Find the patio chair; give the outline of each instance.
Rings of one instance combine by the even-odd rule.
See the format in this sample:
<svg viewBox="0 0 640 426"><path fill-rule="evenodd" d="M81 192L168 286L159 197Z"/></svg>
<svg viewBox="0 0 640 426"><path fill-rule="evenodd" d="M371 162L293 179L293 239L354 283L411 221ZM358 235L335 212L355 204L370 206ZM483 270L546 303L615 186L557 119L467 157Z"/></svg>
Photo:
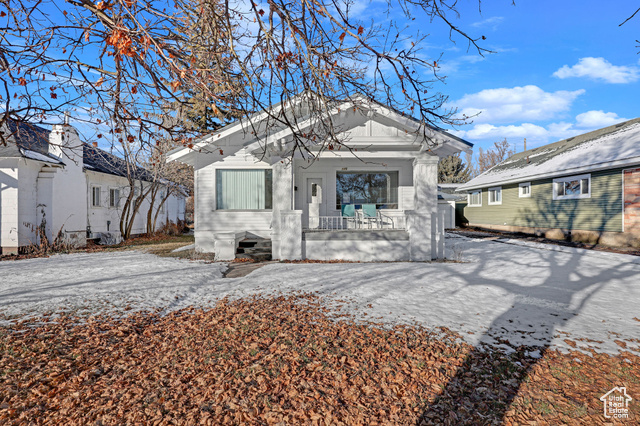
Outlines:
<svg viewBox="0 0 640 426"><path fill-rule="evenodd" d="M354 225L354 227L357 227L356 214L355 205L351 204L345 204L341 205L341 215L343 219L347 221L347 229L348 227L348 223L349 221L353 221Z"/></svg>
<svg viewBox="0 0 640 426"><path fill-rule="evenodd" d="M371 229L371 223L375 222L378 228L380 223L377 208L375 204L363 204L362 207L363 218L363 222L367 222L367 223Z"/></svg>

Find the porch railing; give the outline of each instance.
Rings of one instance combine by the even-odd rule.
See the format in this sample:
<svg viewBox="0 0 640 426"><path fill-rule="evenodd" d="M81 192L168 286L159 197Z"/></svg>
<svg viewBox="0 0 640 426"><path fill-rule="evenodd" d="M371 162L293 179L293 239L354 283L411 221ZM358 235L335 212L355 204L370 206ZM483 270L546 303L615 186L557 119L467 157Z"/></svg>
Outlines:
<svg viewBox="0 0 640 426"><path fill-rule="evenodd" d="M376 218L364 218L360 213L355 217L329 216L310 216L307 230L375 230L377 229L384 230L396 229L401 230L406 230L406 216L403 214L389 214L379 213Z"/></svg>

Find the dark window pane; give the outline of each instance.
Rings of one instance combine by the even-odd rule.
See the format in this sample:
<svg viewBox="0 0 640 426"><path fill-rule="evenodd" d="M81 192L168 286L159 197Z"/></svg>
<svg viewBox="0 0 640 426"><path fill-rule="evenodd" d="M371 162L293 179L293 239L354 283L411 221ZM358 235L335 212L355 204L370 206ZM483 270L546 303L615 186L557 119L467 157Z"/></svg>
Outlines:
<svg viewBox="0 0 640 426"><path fill-rule="evenodd" d="M556 183L556 187L557 195L559 196L563 196L565 195L564 186L564 182L558 182Z"/></svg>
<svg viewBox="0 0 640 426"><path fill-rule="evenodd" d="M266 169L265 172L265 209L272 209L272 170L270 169Z"/></svg>
<svg viewBox="0 0 640 426"><path fill-rule="evenodd" d="M336 172L336 209L340 209L341 204L375 204L380 208L397 208L398 186L398 171L392 172Z"/></svg>
<svg viewBox="0 0 640 426"><path fill-rule="evenodd" d="M581 182L582 182L581 189L581 193L584 194L589 194L589 179L582 179Z"/></svg>

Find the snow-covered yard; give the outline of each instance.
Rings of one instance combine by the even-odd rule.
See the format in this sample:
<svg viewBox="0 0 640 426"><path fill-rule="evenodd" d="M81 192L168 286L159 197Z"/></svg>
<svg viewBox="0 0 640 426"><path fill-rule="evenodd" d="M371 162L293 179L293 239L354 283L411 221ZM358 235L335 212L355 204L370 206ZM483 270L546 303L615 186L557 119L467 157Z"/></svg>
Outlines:
<svg viewBox="0 0 640 426"><path fill-rule="evenodd" d="M384 322L419 323L428 327L444 326L459 332L471 343L482 341L495 344L505 340L512 345L551 345L567 348L575 342L579 347L591 347L614 354L624 346L640 353L640 258L624 255L507 240L495 242L448 235L448 251L462 256L463 263L294 264L286 263L270 264L242 278L222 278L226 264L210 264L160 257L136 251L63 255L40 259L0 262L0 313L7 315L37 314L61 309L92 313L160 308L170 310L192 306L210 306L223 296L239 297L256 293L285 292L296 290L317 292L337 301L348 301L349 308L363 319Z"/></svg>

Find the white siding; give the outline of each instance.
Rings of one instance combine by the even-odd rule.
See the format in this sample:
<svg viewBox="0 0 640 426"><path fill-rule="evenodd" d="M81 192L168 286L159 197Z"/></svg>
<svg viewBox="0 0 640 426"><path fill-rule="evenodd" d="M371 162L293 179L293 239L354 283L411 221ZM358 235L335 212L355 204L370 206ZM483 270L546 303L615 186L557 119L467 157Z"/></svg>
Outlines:
<svg viewBox="0 0 640 426"><path fill-rule="evenodd" d="M87 171L87 184L84 192L88 208L87 219L92 233L109 232L120 232L120 219L126 198L129 193L129 186L127 178L105 174ZM184 205L182 201L182 211L178 211L179 197L173 195L165 202L164 211L159 214L156 223L156 229L160 228L169 220L175 223L184 219ZM141 234L147 232L147 215L150 205L148 197L142 203L134 219L132 234ZM117 207L109 207L109 192L112 188L120 190L120 200ZM92 187L100 187L100 206L92 206L91 199ZM159 207L159 194L154 206L154 214Z"/></svg>
<svg viewBox="0 0 640 426"><path fill-rule="evenodd" d="M348 240L333 241L325 240L309 240L303 241L304 251L304 256L306 259L321 260L341 260L362 262L381 261L406 261L410 260L410 251L409 240L388 241L384 240L355 240Z"/></svg>
<svg viewBox="0 0 640 426"><path fill-rule="evenodd" d="M24 246L33 243L37 243L35 229L40 224L38 219L37 210L37 180L42 163L30 160L20 159L18 162L18 180L19 184L18 199L18 206L19 218L18 223L19 245Z"/></svg>
<svg viewBox="0 0 640 426"><path fill-rule="evenodd" d="M17 159L0 159L0 247L11 248L18 248L18 170Z"/></svg>
<svg viewBox="0 0 640 426"><path fill-rule="evenodd" d="M224 161L210 163L206 154L200 154L198 158L199 163L205 165L199 169L196 165L195 176L195 236L198 249L207 252L213 251L213 242L215 233L220 232L243 231L265 238L270 238L272 214L271 210L257 211L216 210L216 169L251 168L270 169L270 165L265 162L259 162L252 156L241 150L233 156L226 157Z"/></svg>

